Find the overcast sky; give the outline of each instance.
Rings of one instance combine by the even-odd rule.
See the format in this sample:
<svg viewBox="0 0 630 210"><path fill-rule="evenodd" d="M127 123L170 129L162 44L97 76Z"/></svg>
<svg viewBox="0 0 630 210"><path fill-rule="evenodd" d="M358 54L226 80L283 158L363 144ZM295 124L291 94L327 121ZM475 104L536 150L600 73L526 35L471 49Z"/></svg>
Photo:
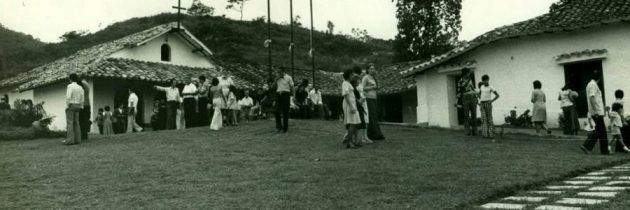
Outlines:
<svg viewBox="0 0 630 210"><path fill-rule="evenodd" d="M93 32L100 30L113 23L135 17L147 16L167 12L176 12L170 7L176 4L178 0L27 0L0 0L0 24L11 29L32 35L46 42L59 42L58 37L65 32L73 30L86 30ZM335 25L335 31L349 34L352 28L366 29L370 35L384 39L392 39L397 34L394 2L390 0L313 0L315 29L326 30L326 22L330 19ZM549 6L558 0L463 0L462 19L463 30L460 34L460 39L469 40L496 27L528 19L546 13ZM256 17L266 16L267 0L251 0L245 4L244 19L250 20ZM272 22L289 22L289 0L272 0ZM299 15L304 26L310 26L309 0L294 0L294 15ZM235 19L239 18L239 13L225 9L227 0L201 0L204 4L215 7L215 14L220 15L224 14L229 17ZM191 4L192 0L182 0L182 6L187 7Z"/></svg>

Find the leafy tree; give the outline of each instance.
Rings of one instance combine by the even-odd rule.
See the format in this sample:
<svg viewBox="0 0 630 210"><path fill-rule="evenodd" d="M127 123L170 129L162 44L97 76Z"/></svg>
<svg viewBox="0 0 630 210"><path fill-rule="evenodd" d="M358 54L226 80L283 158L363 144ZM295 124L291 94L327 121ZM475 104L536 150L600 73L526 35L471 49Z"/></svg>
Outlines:
<svg viewBox="0 0 630 210"><path fill-rule="evenodd" d="M75 30L74 31L70 31L65 33L59 37L62 41L62 42L66 42L72 40L82 37L90 33L87 32L89 31L81 30L79 31Z"/></svg>
<svg viewBox="0 0 630 210"><path fill-rule="evenodd" d="M193 0L192 4L191 5L188 9L188 14L189 14L193 16L203 16L201 17L208 16L213 16L214 14L215 9L204 4L199 0Z"/></svg>
<svg viewBox="0 0 630 210"><path fill-rule="evenodd" d="M398 20L398 33L394 40L395 60L398 61L421 60L430 58L436 55L442 54L450 50L457 41L458 36L461 29L460 13L462 0L391 0L396 2L397 11L396 16Z"/></svg>
<svg viewBox="0 0 630 210"><path fill-rule="evenodd" d="M243 20L243 16L244 6L247 1L250 1L248 0L227 0L228 4L226 7L226 9L231 9L236 11L240 13L240 20Z"/></svg>
<svg viewBox="0 0 630 210"><path fill-rule="evenodd" d="M298 14L294 19L293 21L295 26L300 27L302 27L301 18L300 14L299 16Z"/></svg>
<svg viewBox="0 0 630 210"><path fill-rule="evenodd" d="M333 35L334 33L334 28L335 26L333 22L332 21L328 21L327 24L328 31L327 32L328 34Z"/></svg>

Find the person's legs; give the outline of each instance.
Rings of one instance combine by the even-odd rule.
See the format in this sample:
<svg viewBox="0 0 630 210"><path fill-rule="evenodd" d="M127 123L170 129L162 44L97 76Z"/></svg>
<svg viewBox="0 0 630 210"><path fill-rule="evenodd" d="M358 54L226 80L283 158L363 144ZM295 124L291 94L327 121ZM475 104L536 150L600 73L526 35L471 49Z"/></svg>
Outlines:
<svg viewBox="0 0 630 210"><path fill-rule="evenodd" d="M595 123L595 135L598 140L599 138L600 146L600 150L601 154L609 154L610 152L608 148L608 141L606 129L602 115L597 117L594 117L593 119Z"/></svg>
<svg viewBox="0 0 630 210"><path fill-rule="evenodd" d="M88 138L88 133L90 129L90 127L91 121L90 123L91 107L89 106L84 106L81 110L79 114L80 125L81 129L81 136L82 140L87 140Z"/></svg>
<svg viewBox="0 0 630 210"><path fill-rule="evenodd" d="M166 127L167 130L171 130L176 129L176 122L178 103L175 101L169 101L168 103L167 101L167 106Z"/></svg>
<svg viewBox="0 0 630 210"><path fill-rule="evenodd" d="M208 126L210 121L208 120L209 116L208 107L209 101L208 97L200 97L198 101L198 109L199 113L198 118L198 125L201 126Z"/></svg>
<svg viewBox="0 0 630 210"><path fill-rule="evenodd" d="M99 133L101 135L103 135L103 125L98 125Z"/></svg>
<svg viewBox="0 0 630 210"><path fill-rule="evenodd" d="M370 139L375 140L382 140L385 138L384 137L380 128L380 126L378 116L378 112L377 99L367 99L368 111L368 117L369 121L367 129L367 134Z"/></svg>
<svg viewBox="0 0 630 210"><path fill-rule="evenodd" d="M132 133L134 129L135 121L135 113L131 114L129 114L127 120L127 131L125 132L129 133Z"/></svg>
<svg viewBox="0 0 630 210"><path fill-rule="evenodd" d="M195 124L194 119L196 115L195 112L195 99L193 98L185 98L184 101L184 111L185 115L184 115L186 127L189 128L195 127Z"/></svg>
<svg viewBox="0 0 630 210"><path fill-rule="evenodd" d="M78 144L82 142L82 133L80 123L80 113L81 109L77 107L78 108L73 108L73 112L72 116L73 120L74 140L74 144Z"/></svg>
<svg viewBox="0 0 630 210"><path fill-rule="evenodd" d="M489 138L493 138L494 134L494 130L493 117L492 112L493 106L492 108L492 103L488 103L486 110L487 119L488 123L488 136Z"/></svg>
<svg viewBox="0 0 630 210"><path fill-rule="evenodd" d="M64 144L73 144L75 141L74 135L75 131L74 126L74 114L72 108L71 109L70 107L65 110L66 118L66 126L67 130L66 139L64 142Z"/></svg>
<svg viewBox="0 0 630 210"><path fill-rule="evenodd" d="M275 109L275 115L276 127L277 131L281 131L283 130L282 121L282 114L283 110L282 99L281 101L282 97L280 94L277 94L276 98Z"/></svg>
<svg viewBox="0 0 630 210"><path fill-rule="evenodd" d="M286 133L288 130L289 117L290 109L290 93L285 93L281 94L282 98L280 99L283 101L280 101L282 110L282 131Z"/></svg>
<svg viewBox="0 0 630 210"><path fill-rule="evenodd" d="M466 96L468 95L464 95L462 98L462 109L464 116L464 130L467 136L468 135L472 135L471 125L472 123L473 118L471 118L472 106L470 99Z"/></svg>
<svg viewBox="0 0 630 210"><path fill-rule="evenodd" d="M484 137L488 137L488 126L487 111L487 102L482 102L480 105L481 121L482 131L481 135Z"/></svg>
<svg viewBox="0 0 630 210"><path fill-rule="evenodd" d="M573 127L573 120L571 114L571 107L562 107L563 119L563 134L568 135L572 135L573 133L574 128Z"/></svg>

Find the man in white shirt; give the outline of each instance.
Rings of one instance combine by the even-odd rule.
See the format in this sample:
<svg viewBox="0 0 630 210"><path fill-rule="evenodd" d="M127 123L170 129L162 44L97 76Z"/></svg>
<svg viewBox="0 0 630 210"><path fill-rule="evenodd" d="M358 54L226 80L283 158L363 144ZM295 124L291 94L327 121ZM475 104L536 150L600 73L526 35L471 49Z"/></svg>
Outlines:
<svg viewBox="0 0 630 210"><path fill-rule="evenodd" d="M135 131L140 132L144 129L136 123L136 116L138 111L137 107L138 105L138 101L139 101L137 96L133 91L132 89L129 89L128 108L128 118L127 123L128 121L127 129L127 133L132 133L135 129Z"/></svg>
<svg viewBox="0 0 630 210"><path fill-rule="evenodd" d="M605 114L602 94L598 84L601 80L601 71L594 71L592 80L588 84L586 88L586 92L588 108L588 114L590 118L595 124L595 130L593 135L589 135L587 139L584 143L581 149L586 153L590 152L594 147L598 139L600 143L600 150L601 154L606 155L610 153L608 145L606 127L604 123L604 114Z"/></svg>
<svg viewBox="0 0 630 210"><path fill-rule="evenodd" d="M92 112L90 101L90 88L89 84L85 79L81 79L81 81L79 85L83 88L84 92L84 105L79 117L81 130L81 136L83 141L87 140L88 138L88 134L91 129L91 110Z"/></svg>
<svg viewBox="0 0 630 210"><path fill-rule="evenodd" d="M275 80L276 94L275 112L276 128L278 133L284 133L288 132L288 123L289 115L291 104L291 97L294 86L293 80L289 75L285 73L285 68L281 68L277 75L276 82Z"/></svg>
<svg viewBox="0 0 630 210"><path fill-rule="evenodd" d="M245 90L244 92L244 96L238 103L239 107L240 106L242 117L246 122L250 121L250 111L254 104L253 100L249 95L249 90Z"/></svg>
<svg viewBox="0 0 630 210"><path fill-rule="evenodd" d="M189 79L182 92L185 123L187 128L190 128L195 127L196 123L195 119L196 119L197 114L196 113L196 106L197 102L195 97L198 93L198 90L194 83L194 79Z"/></svg>
<svg viewBox="0 0 630 210"><path fill-rule="evenodd" d="M166 128L167 130L171 130L176 129L176 123L177 109L179 108L179 104L180 96L178 88L176 86L177 82L173 79L171 79L170 83L170 87L166 87L154 86L154 88L160 91L162 91L166 93L166 104L167 108L166 119Z"/></svg>
<svg viewBox="0 0 630 210"><path fill-rule="evenodd" d="M81 130L79 116L82 109L84 105L84 93L83 88L79 85L80 81L76 74L70 74L69 78L71 82L67 87L66 98L66 102L67 106L66 111L67 131L67 135L66 140L61 142L66 145L70 145L79 144L81 141Z"/></svg>

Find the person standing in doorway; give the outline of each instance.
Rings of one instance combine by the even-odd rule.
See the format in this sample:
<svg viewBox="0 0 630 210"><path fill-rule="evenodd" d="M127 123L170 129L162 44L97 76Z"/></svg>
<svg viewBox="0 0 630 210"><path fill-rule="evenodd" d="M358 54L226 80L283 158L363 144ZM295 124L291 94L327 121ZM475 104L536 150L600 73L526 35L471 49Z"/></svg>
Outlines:
<svg viewBox="0 0 630 210"><path fill-rule="evenodd" d="M113 125L113 118L110 106L106 106L104 107L103 118L103 128L102 135L112 135L114 134Z"/></svg>
<svg viewBox="0 0 630 210"><path fill-rule="evenodd" d="M601 81L601 73L596 70L593 74L592 80L588 84L586 88L588 113L590 117L589 123L592 128L594 123L591 123L591 119L595 123L594 128L595 130L593 135L589 135L584 143L581 147L583 152L588 153L593 149L598 139L600 144L600 150L601 154L606 155L610 153L608 145L608 139L606 130L606 126L604 123L604 115L605 113L603 99L601 91L598 85Z"/></svg>
<svg viewBox="0 0 630 210"><path fill-rule="evenodd" d="M564 120L563 125L563 134L568 135L577 135L580 127L577 114L574 103L578 96L578 93L570 89L568 84L562 88L558 98L560 102L563 113Z"/></svg>
<svg viewBox="0 0 630 210"><path fill-rule="evenodd" d="M198 90L194 83L194 79L190 79L187 84L184 88L182 92L183 102L183 106L185 122L186 128L190 128L195 127L195 123L197 122L195 119L197 115L196 110L197 106L197 102L195 98L198 93Z"/></svg>
<svg viewBox="0 0 630 210"><path fill-rule="evenodd" d="M113 114L114 120L114 133L117 134L123 133L126 131L126 127L125 127L127 123L126 120L127 120L126 113L124 106L124 104L120 104Z"/></svg>
<svg viewBox="0 0 630 210"><path fill-rule="evenodd" d="M494 132L494 128L492 112L492 103L500 97L498 93L489 83L490 79L488 75L482 75L482 81L479 85L479 90L480 106L482 125L482 137L487 138L493 138Z"/></svg>
<svg viewBox="0 0 630 210"><path fill-rule="evenodd" d="M137 108L139 100L137 95L136 95L132 89L129 89L128 107L127 122L127 133L131 133L135 131L140 132L144 129L136 123L136 117L138 110Z"/></svg>
<svg viewBox="0 0 630 210"><path fill-rule="evenodd" d="M170 82L170 87L166 87L154 86L154 88L160 91L162 91L166 93L166 104L167 108L166 117L166 129L168 130L172 130L176 129L176 120L177 110L179 106L179 102L180 96L176 81L172 78Z"/></svg>
<svg viewBox="0 0 630 210"><path fill-rule="evenodd" d="M545 93L541 89L543 84L537 80L533 82L534 89L531 96L531 102L533 103L532 116L532 121L535 127L536 133L539 133L539 128L546 130L547 134L551 134L551 130L547 127L546 123L547 119L546 104L546 98Z"/></svg>
<svg viewBox="0 0 630 210"><path fill-rule="evenodd" d="M80 83L80 84L84 91L84 104L83 108L80 113L80 117L81 135L82 140L88 140L88 134L91 129L90 128L92 123L91 122L91 114L90 91L90 86L88 82L84 79L82 79Z"/></svg>
<svg viewBox="0 0 630 210"><path fill-rule="evenodd" d="M285 69L283 66L280 71L277 73L277 77L275 83L276 91L275 114L276 128L278 133L284 133L288 132L288 124L289 120L290 104L291 94L293 90L294 86L293 80L289 75L285 73Z"/></svg>
<svg viewBox="0 0 630 210"><path fill-rule="evenodd" d="M66 102L67 106L66 110L67 132L66 140L61 142L66 145L70 145L79 144L81 141L81 131L80 122L79 118L80 112L84 105L84 95L83 88L79 85L80 81L76 74L70 74L69 78L71 82L67 87L66 96Z"/></svg>
<svg viewBox="0 0 630 210"><path fill-rule="evenodd" d="M209 117L210 118L208 110L209 110L208 104L210 103L209 98L209 93L210 83L206 78L206 77L202 75L203 76L199 76L199 85L200 83L198 90L198 123L199 126L208 126L210 123Z"/></svg>
<svg viewBox="0 0 630 210"><path fill-rule="evenodd" d="M473 136L477 135L477 127L476 123L477 119L477 113L478 95L476 94L475 87L473 80L473 73L469 68L464 68L461 73L461 77L457 84L459 101L462 103L457 105L461 105L464 116L464 126L465 132L467 136L473 135Z"/></svg>

